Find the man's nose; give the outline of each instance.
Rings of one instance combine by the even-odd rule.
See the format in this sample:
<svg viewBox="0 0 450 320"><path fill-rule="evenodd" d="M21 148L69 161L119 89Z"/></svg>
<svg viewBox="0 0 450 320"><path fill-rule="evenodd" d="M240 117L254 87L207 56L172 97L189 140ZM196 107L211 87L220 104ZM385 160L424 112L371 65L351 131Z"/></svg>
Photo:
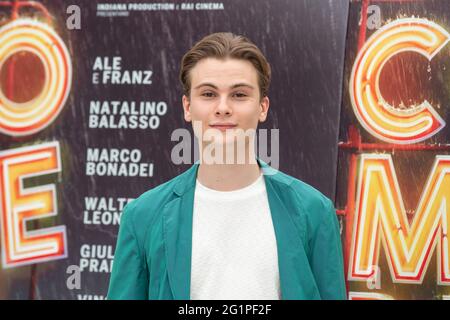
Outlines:
<svg viewBox="0 0 450 320"><path fill-rule="evenodd" d="M215 114L218 115L231 115L232 113L232 109L227 98L228 97L224 97L222 98L221 98L217 106L216 107Z"/></svg>

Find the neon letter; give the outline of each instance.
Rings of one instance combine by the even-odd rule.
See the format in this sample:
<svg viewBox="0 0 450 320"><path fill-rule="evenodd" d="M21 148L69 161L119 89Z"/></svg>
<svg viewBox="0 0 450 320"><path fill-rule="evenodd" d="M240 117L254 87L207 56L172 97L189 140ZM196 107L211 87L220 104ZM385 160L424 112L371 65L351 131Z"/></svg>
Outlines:
<svg viewBox="0 0 450 320"><path fill-rule="evenodd" d="M65 258L67 257L66 238L66 227L63 226L27 231L26 225L27 221L34 220L57 215L56 191L54 184L25 188L22 181L27 178L61 171L59 143L53 142L34 146L29 146L0 152L0 166L1 225L2 239L2 258L3 268L12 267Z"/></svg>
<svg viewBox="0 0 450 320"><path fill-rule="evenodd" d="M373 267L378 265L380 241L383 243L393 282L421 284L436 243L438 244L437 254L438 264L437 280L439 285L450 285L450 278L449 245L448 234L450 219L450 211L447 206L450 202L450 156L437 156L418 204L411 226L408 221L391 156L382 154L363 154L360 159L353 232L348 276L349 280L368 280L374 271Z"/></svg>
<svg viewBox="0 0 450 320"><path fill-rule="evenodd" d="M70 57L66 46L54 30L47 25L38 21L23 19L18 19L0 28L0 70L9 57L19 52L28 52L37 56L41 61L45 70L45 82L42 92L32 100L23 103L19 103L9 100L0 89L0 132L12 136L26 136L37 132L48 126L57 116L64 105L70 91L72 72Z"/></svg>
<svg viewBox="0 0 450 320"><path fill-rule="evenodd" d="M408 144L422 141L434 135L445 126L445 122L428 102L424 102L412 110L397 110L386 102L379 89L379 77L385 63L396 54L407 51L417 52L430 60L443 48L450 39L450 35L441 27L435 23L424 19L409 18L397 20L382 27L371 36L360 51L354 63L349 84L351 103L356 116L363 127L372 135L384 141L400 144Z"/></svg>

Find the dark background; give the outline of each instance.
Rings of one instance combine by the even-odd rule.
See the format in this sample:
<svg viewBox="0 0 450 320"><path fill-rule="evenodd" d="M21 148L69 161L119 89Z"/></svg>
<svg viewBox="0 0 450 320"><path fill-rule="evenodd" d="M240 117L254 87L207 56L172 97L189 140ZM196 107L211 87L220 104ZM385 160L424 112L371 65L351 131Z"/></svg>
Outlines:
<svg viewBox="0 0 450 320"><path fill-rule="evenodd" d="M82 272L81 289L69 290L66 285L68 266L79 264L81 244L115 245L118 226L93 226L83 224L84 196L122 197L135 198L143 192L175 176L189 167L185 165L178 166L171 163L170 152L175 143L170 141L171 132L177 128L188 127L182 117L181 100L182 90L177 78L181 56L198 40L211 32L228 31L247 36L260 47L272 66L273 76L269 94L271 105L268 120L261 128L278 128L280 132L280 170L309 183L334 200L336 181L337 147L347 18L349 3L345 0L232 0L222 1L226 9L217 11L163 11L131 12L128 17L96 17L96 6L103 1L41 1L54 17L54 27L69 49L73 65L73 80L70 95L62 112L50 126L34 135L18 139L0 135L1 151L20 146L58 140L61 146L63 170L61 174L47 178L46 183L56 183L59 212L57 217L50 221L51 225L66 225L69 255L67 259L14 268L0 270L0 299L80 299L84 294L105 298L110 274ZM157 130L123 129L88 129L89 100L116 100L133 100L167 101L168 113L163 117ZM86 147L137 148L141 150L145 161L154 163L155 173L153 178L89 177L85 175ZM91 81L93 63L97 56L122 56L122 69L153 70L153 84L149 86L115 85L94 85ZM81 8L81 30L67 30L66 25L66 8L74 3ZM2 24L8 23L9 10L0 8ZM25 10L23 14L34 15L33 10Z"/></svg>

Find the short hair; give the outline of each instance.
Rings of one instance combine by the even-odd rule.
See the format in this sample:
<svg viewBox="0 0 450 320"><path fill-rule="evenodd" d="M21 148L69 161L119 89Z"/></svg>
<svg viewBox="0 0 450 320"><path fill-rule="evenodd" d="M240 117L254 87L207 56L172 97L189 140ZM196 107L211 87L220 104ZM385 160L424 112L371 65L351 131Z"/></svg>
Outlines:
<svg viewBox="0 0 450 320"><path fill-rule="evenodd" d="M267 96L271 77L271 68L265 57L257 46L246 37L228 32L210 34L199 41L184 55L181 61L181 67L179 77L183 87L184 94L188 97L190 96L191 86L190 72L200 60L207 58L225 59L230 58L249 61L256 69L258 77L258 81L261 98Z"/></svg>

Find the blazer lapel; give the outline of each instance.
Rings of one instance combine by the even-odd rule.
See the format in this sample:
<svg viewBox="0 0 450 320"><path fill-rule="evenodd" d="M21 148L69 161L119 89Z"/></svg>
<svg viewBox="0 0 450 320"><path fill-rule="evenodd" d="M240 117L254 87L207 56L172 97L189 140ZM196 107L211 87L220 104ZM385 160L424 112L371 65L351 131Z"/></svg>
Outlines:
<svg viewBox="0 0 450 320"><path fill-rule="evenodd" d="M163 210L164 224L164 239L166 252L167 266L170 285L172 289L172 293L175 300L190 300L190 294L191 259L192 241L192 225L195 184L197 174L198 164L195 164L182 176L179 182L174 188L175 198L166 205Z"/></svg>
<svg viewBox="0 0 450 320"><path fill-rule="evenodd" d="M304 279L301 268L302 260L307 259L299 232L296 227L290 215L289 211L284 204L280 196L286 190L282 190L274 183L276 179L276 173L271 172L265 176L265 179L269 205L276 238L280 281L281 297L284 300L298 299L303 296L302 288L297 281L292 281L298 279L302 282ZM260 160L260 165L268 170L275 170Z"/></svg>

